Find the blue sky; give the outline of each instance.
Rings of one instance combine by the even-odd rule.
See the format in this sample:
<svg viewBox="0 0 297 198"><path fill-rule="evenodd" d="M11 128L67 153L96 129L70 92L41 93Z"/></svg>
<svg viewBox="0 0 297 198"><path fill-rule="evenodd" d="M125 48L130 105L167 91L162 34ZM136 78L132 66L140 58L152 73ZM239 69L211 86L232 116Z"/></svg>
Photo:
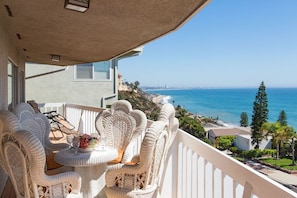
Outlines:
<svg viewBox="0 0 297 198"><path fill-rule="evenodd" d="M124 59L119 61L119 71L125 81L132 82L139 81L141 86L196 87L220 87L258 87L263 80L267 87L297 87L297 0L212 0L209 4L183 26L174 32L151 42L145 45L143 52L140 56Z"/></svg>

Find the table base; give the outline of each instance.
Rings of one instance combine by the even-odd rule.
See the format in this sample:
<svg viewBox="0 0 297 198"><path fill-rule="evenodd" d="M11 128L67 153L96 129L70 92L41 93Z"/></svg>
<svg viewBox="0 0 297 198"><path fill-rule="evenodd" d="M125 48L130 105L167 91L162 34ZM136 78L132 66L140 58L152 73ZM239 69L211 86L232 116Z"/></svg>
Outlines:
<svg viewBox="0 0 297 198"><path fill-rule="evenodd" d="M105 176L106 164L101 164L99 165L94 166L76 167L74 168L75 172L79 173L82 179L81 194L83 198L98 198L105 197L104 189L105 185Z"/></svg>

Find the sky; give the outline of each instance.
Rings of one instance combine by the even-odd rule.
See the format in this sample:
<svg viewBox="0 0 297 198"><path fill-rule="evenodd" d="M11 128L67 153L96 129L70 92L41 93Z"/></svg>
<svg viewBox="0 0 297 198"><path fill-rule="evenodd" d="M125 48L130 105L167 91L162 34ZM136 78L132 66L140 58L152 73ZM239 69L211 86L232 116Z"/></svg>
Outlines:
<svg viewBox="0 0 297 198"><path fill-rule="evenodd" d="M297 87L297 0L213 0L185 24L175 31L144 45L143 53L139 56L119 60L119 72L122 76L124 81L131 82L139 81L141 86L162 86L181 88L189 87L206 88L257 88L263 80L266 87Z"/></svg>

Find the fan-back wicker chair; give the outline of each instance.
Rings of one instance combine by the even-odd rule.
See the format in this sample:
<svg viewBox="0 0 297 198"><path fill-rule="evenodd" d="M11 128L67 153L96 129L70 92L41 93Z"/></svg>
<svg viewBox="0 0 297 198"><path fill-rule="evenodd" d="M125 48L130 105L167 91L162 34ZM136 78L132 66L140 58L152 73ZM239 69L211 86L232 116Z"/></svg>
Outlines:
<svg viewBox="0 0 297 198"><path fill-rule="evenodd" d="M167 158L167 153L171 145L175 138L179 126L179 122L177 118L175 116L175 109L173 105L169 103L165 103L167 104L162 105L158 118L158 121L163 121L166 125L166 129L168 137L167 146L165 150L165 155ZM137 163L139 160L139 155L134 155L131 161L133 163Z"/></svg>
<svg viewBox="0 0 297 198"><path fill-rule="evenodd" d="M162 175L162 165L167 162L168 158L167 153L177 133L179 122L175 115L175 109L172 104L167 103L162 106L158 117L158 121L153 122L151 126L146 131L144 139L142 143L140 154L133 157L130 163L120 164L110 167L106 175L106 184L105 191L108 198L121 197L158 197L158 190Z"/></svg>
<svg viewBox="0 0 297 198"><path fill-rule="evenodd" d="M0 163L1 167L9 177L11 181L17 197L52 198L61 197L59 198L68 197L77 197L81 186L81 179L80 175L74 172L66 172L49 176L45 174L45 152L43 146L35 134L22 128L17 118L12 112L2 111L0 113L0 135Z"/></svg>
<svg viewBox="0 0 297 198"><path fill-rule="evenodd" d="M131 105L128 101L124 100L120 100L114 103L113 103L110 109L107 109L98 114L95 120L95 125L96 129L100 136L106 136L107 140L106 144L117 149L119 153L119 157L109 164L123 163L131 160L133 156L132 149L133 149L133 145L144 130L147 124L147 120L146 116L142 111L138 110L133 110Z"/></svg>
<svg viewBox="0 0 297 198"><path fill-rule="evenodd" d="M116 198L139 197L157 197L158 189L159 172L163 161L164 156L167 145L168 137L166 129L166 124L162 121L155 121L146 131L145 136L142 143L140 152L139 157L139 161L137 164L133 165L118 164L117 166L112 166L106 173L106 182L105 193L108 198L118 197Z"/></svg>
<svg viewBox="0 0 297 198"><path fill-rule="evenodd" d="M39 140L45 148L46 157L46 161L48 174L55 174L60 172L71 171L73 170L73 167L65 166L56 163L54 159L55 153L62 149L69 147L68 143L52 143L49 138L50 130L50 125L48 120L46 116L39 112L36 113L31 105L27 103L20 103L14 108L13 112L16 116L22 128L33 133Z"/></svg>
<svg viewBox="0 0 297 198"><path fill-rule="evenodd" d="M36 113L31 105L27 103L19 103L15 108L13 111L14 113L17 117L22 127L28 131L30 131L35 134L45 148L47 154L53 153L54 151L58 151L64 148L67 148L69 145L65 143L55 143L55 144L50 141L49 135L51 131L50 123L45 115L39 112Z"/></svg>
<svg viewBox="0 0 297 198"><path fill-rule="evenodd" d="M169 138L167 145L166 152L168 152L169 148L174 140L179 126L179 121L175 116L175 109L173 105L169 103L165 103L161 108L158 118L159 121L161 121L165 122L166 126L166 130L168 134L168 140ZM167 156L167 153L164 155Z"/></svg>

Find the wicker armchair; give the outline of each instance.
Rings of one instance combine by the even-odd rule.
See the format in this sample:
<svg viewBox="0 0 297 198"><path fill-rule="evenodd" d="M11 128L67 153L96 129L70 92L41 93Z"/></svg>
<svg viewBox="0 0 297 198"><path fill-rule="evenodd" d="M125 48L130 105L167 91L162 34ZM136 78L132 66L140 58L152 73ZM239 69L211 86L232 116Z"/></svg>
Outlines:
<svg viewBox="0 0 297 198"><path fill-rule="evenodd" d="M137 139L145 129L147 124L147 120L146 116L142 111L138 110L133 110L131 105L128 101L124 100L120 100L112 104L111 108L103 111L96 117L95 122L95 126L98 133L102 136L107 136L107 145L118 149L119 155L118 159L109 164L123 163L131 160L133 156L132 152L133 146Z"/></svg>
<svg viewBox="0 0 297 198"><path fill-rule="evenodd" d="M56 151L58 151L64 148L67 148L69 145L65 143L57 143L53 144L50 140L49 138L50 130L50 124L46 116L38 112L36 114L32 106L27 103L21 103L17 105L13 111L14 113L17 117L21 125L25 130L30 131L35 134L45 148L46 150L46 154L50 154Z"/></svg>
<svg viewBox="0 0 297 198"><path fill-rule="evenodd" d="M175 116L175 109L173 105L169 103L162 105L158 118L158 121L163 121L165 124L168 137L167 145L165 151L165 156L167 159L167 153L176 136L179 125L179 121L178 120ZM139 160L139 155L135 155L132 159L132 163L137 163Z"/></svg>
<svg viewBox="0 0 297 198"><path fill-rule="evenodd" d="M141 146L139 157L139 161L136 165L131 165L119 164L110 168L107 172L105 177L106 181L105 193L108 198L117 197L125 198L126 197L157 197L158 182L159 178L159 173L163 160L166 150L168 137L166 129L166 124L162 121L155 121L147 130Z"/></svg>
<svg viewBox="0 0 297 198"><path fill-rule="evenodd" d="M169 148L174 140L177 133L177 131L179 127L179 122L177 118L175 116L175 109L173 105L169 103L162 105L160 113L158 117L158 121L162 121L165 122L166 126L166 130L168 134L168 139L169 139L167 144L166 153L169 149ZM164 155L167 156L167 153Z"/></svg>
<svg viewBox="0 0 297 198"><path fill-rule="evenodd" d="M81 186L81 177L76 172L66 172L49 176L44 173L45 161L45 152L43 146L35 134L23 129L14 114L6 111L0 111L0 126L2 125L0 133L0 162L1 167L9 177L11 181L17 197L33 197L37 198L68 197L77 197Z"/></svg>

